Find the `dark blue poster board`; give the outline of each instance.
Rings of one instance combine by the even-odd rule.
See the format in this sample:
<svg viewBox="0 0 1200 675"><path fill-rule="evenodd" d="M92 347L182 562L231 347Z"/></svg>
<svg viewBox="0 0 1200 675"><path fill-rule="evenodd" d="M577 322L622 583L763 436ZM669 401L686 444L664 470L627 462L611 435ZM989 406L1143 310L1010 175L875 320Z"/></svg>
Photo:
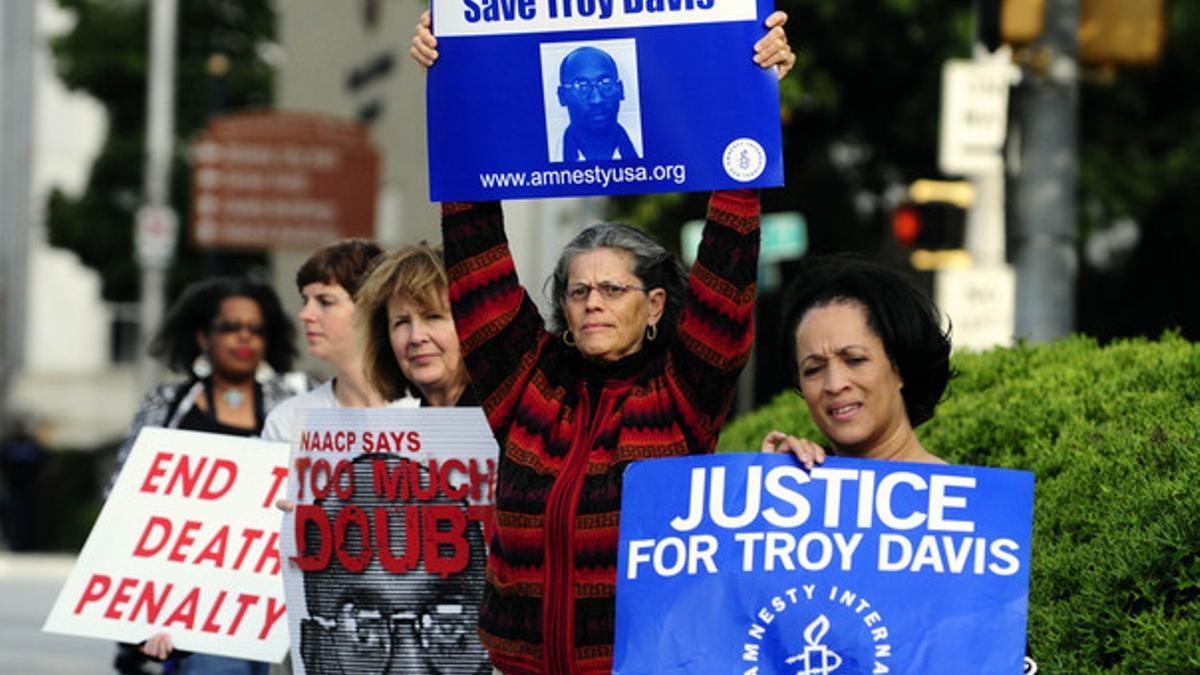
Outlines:
<svg viewBox="0 0 1200 675"><path fill-rule="evenodd" d="M773 70L763 70L752 62L753 44L767 33L763 23L773 4L768 0L434 0L433 30L438 39L439 58L427 78L428 151L432 201L481 200L709 190L727 187L764 187L784 184L777 80Z"/></svg>
<svg viewBox="0 0 1200 675"><path fill-rule="evenodd" d="M834 674L881 673L1021 673L1025 646L1034 475L1021 471L832 458L808 474L791 456L749 453L634 462L625 473L621 519L614 672L624 675L682 673Z"/></svg>

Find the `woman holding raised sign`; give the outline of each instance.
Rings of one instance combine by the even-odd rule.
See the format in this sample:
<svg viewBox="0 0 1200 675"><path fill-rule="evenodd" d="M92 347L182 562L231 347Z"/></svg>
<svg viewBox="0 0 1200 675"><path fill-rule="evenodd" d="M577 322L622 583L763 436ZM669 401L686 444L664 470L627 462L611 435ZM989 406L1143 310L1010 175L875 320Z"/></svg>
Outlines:
<svg viewBox="0 0 1200 675"><path fill-rule="evenodd" d="M608 673L612 668L618 528L623 470L632 460L711 452L731 403L736 379L747 360L753 337L752 321L759 235L759 202L755 190L714 192L698 260L689 276L663 246L633 227L611 223L589 227L565 247L551 281L555 312L548 327L518 282L498 203L443 203L443 233L452 307L468 369L501 450L496 502L496 532L489 549L487 585L480 613L480 636L495 666L504 673ZM781 29L787 15L777 12L767 20L768 35L756 45L755 61L764 67L779 66L781 77L796 62ZM411 53L416 61L430 66L438 56L426 13L419 24Z"/></svg>

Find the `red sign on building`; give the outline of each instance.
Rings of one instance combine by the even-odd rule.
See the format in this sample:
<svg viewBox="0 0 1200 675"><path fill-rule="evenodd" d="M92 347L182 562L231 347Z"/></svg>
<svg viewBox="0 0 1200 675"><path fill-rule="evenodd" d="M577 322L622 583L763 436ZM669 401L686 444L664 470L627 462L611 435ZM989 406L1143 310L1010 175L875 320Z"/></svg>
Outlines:
<svg viewBox="0 0 1200 675"><path fill-rule="evenodd" d="M192 146L192 203L191 236L196 245L207 248L314 248L337 238L351 236L374 237L376 199L379 177L379 159L364 128L352 122L319 115L270 112L232 115L215 119Z"/></svg>

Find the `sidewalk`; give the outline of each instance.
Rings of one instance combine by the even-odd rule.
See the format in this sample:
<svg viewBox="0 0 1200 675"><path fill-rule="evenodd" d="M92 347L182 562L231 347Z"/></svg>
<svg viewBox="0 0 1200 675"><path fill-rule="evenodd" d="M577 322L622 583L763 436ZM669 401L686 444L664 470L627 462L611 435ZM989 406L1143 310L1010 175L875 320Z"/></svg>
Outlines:
<svg viewBox="0 0 1200 675"><path fill-rule="evenodd" d="M16 554L0 551L0 656L0 675L90 675L112 673L111 662L116 646L111 642L42 632L41 627L75 560L74 555L58 554Z"/></svg>

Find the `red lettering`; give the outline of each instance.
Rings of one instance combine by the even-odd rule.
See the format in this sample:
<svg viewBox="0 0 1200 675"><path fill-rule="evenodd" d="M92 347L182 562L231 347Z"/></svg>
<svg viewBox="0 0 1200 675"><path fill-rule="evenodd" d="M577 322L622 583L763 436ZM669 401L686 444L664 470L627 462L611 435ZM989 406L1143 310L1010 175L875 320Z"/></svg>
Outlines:
<svg viewBox="0 0 1200 675"><path fill-rule="evenodd" d="M300 449L303 451L312 451L315 444L316 435L312 432L302 430L300 440Z"/></svg>
<svg viewBox="0 0 1200 675"><path fill-rule="evenodd" d="M234 635L243 619L249 607L255 604L259 601L259 596L255 595L243 593L238 595L237 601L239 606L238 610L227 632L228 635Z"/></svg>
<svg viewBox="0 0 1200 675"><path fill-rule="evenodd" d="M354 489L354 480L352 463L348 460L339 460L335 466L333 477L333 489L336 495L343 501L349 501L353 495Z"/></svg>
<svg viewBox="0 0 1200 675"><path fill-rule="evenodd" d="M192 534L201 527L202 523L198 521L188 520L184 523L174 547L168 556L168 559L175 562L184 562L186 559L186 553L182 551L196 542Z"/></svg>
<svg viewBox="0 0 1200 675"><path fill-rule="evenodd" d="M328 460L323 459L317 459L312 463L311 478L311 488L313 499L325 499L328 495L330 490L331 470ZM324 479L324 483L319 485L318 480L323 475Z"/></svg>
<svg viewBox="0 0 1200 675"><path fill-rule="evenodd" d="M495 524L492 505L472 505L467 507L467 515L469 520L481 523L483 530L483 534L484 542L491 542L495 529Z"/></svg>
<svg viewBox="0 0 1200 675"><path fill-rule="evenodd" d="M420 478L420 465L416 462L409 462L410 470L409 478L411 483L412 499L419 501L430 501L437 495L438 489L438 469L436 460L429 460L428 481L428 486L422 488Z"/></svg>
<svg viewBox="0 0 1200 675"><path fill-rule="evenodd" d="M182 483L184 496L190 497L199 481L207 462L208 457L200 457L194 472L189 470L192 459L185 455L181 455L177 465L167 485L166 494L171 494L177 482Z"/></svg>
<svg viewBox="0 0 1200 675"><path fill-rule="evenodd" d="M121 606L127 603L132 597L129 589L138 584L138 580L130 578L122 578L104 614L104 618L115 619L119 619L122 617Z"/></svg>
<svg viewBox="0 0 1200 675"><path fill-rule="evenodd" d="M423 510L425 570L445 577L464 570L469 560L469 546L464 537L467 521L462 509L456 506L440 505L425 505ZM449 545L454 552L448 557L441 556L440 545Z"/></svg>
<svg viewBox="0 0 1200 675"><path fill-rule="evenodd" d="M202 632L214 633L218 633L221 627L213 621L214 620L227 594L227 591L220 591L201 628Z"/></svg>
<svg viewBox="0 0 1200 675"><path fill-rule="evenodd" d="M306 474L311 464L311 459L306 457L300 457L295 460L295 467L297 474L298 498L302 500L305 499Z"/></svg>
<svg viewBox="0 0 1200 675"><path fill-rule="evenodd" d="M229 526L223 525L202 552L195 559L193 563L198 565L202 562L207 560L212 562L216 568L221 568L224 564L225 554L228 540Z"/></svg>
<svg viewBox="0 0 1200 675"><path fill-rule="evenodd" d="M385 507L375 507L373 511L375 538L382 567L389 573L401 573L416 569L420 559L420 507L415 505L406 505L403 509L401 530L404 534L404 554L397 558L391 549L390 518L393 509Z"/></svg>
<svg viewBox="0 0 1200 675"><path fill-rule="evenodd" d="M408 450L411 452L418 452L421 448L421 444L419 432L413 431L408 432Z"/></svg>
<svg viewBox="0 0 1200 675"><path fill-rule="evenodd" d="M308 504L301 504L296 507L294 525L297 554L292 559L297 568L303 571L323 570L327 567L332 554L332 544L333 532L324 509L319 506ZM319 549L314 552L308 552L308 542L306 536L310 525L317 528L317 538L319 542Z"/></svg>
<svg viewBox="0 0 1200 675"><path fill-rule="evenodd" d="M168 628L173 623L181 623L189 630L193 628L195 621L195 616L200 590L199 588L193 588L163 624L163 628Z"/></svg>
<svg viewBox="0 0 1200 675"><path fill-rule="evenodd" d="M172 460L173 455L170 453L158 452L151 464L151 468L147 473L140 491L150 493L156 493L159 487L154 480L166 475L166 469L161 465Z"/></svg>
<svg viewBox="0 0 1200 675"><path fill-rule="evenodd" d="M487 472L482 474L479 470L479 465L477 459L471 459L468 464L469 468L472 501L493 501L494 497L495 465L494 459L486 459ZM482 497L482 487L487 486L487 495L486 499Z"/></svg>
<svg viewBox="0 0 1200 675"><path fill-rule="evenodd" d="M278 548L278 542L279 536L278 532L272 532L262 553L254 569L255 573L261 573L268 562L274 562L272 570L268 573L271 575L278 575L281 569L280 556Z"/></svg>
<svg viewBox="0 0 1200 675"><path fill-rule="evenodd" d="M236 480L237 474L237 467L234 462L224 459L215 459L211 469L198 497L203 500L216 500L227 494ZM225 479L224 484L214 489L213 482L220 477L223 472Z"/></svg>
<svg viewBox="0 0 1200 675"><path fill-rule="evenodd" d="M440 478L443 494L447 497L454 500L461 500L466 498L469 491L468 483L461 484L459 487L451 487L450 475L453 471L462 474L467 474L467 468L462 462L456 459L452 459L445 462L441 467Z"/></svg>
<svg viewBox="0 0 1200 675"><path fill-rule="evenodd" d="M383 497L388 501L396 501L398 492L405 474L407 460L401 460L401 465L389 473L386 462L380 461L373 462L372 470L374 491L376 495Z"/></svg>
<svg viewBox="0 0 1200 675"><path fill-rule="evenodd" d="M165 517L157 516L152 516L147 522L146 526L133 552L134 557L151 557L158 553L169 540L172 530L171 521ZM154 546L146 546L154 532L161 532L161 536Z"/></svg>
<svg viewBox="0 0 1200 675"><path fill-rule="evenodd" d="M274 625L286 612L286 606L284 602L278 601L273 597L268 597L268 606L263 627L258 636L258 640L264 640L267 636Z"/></svg>
<svg viewBox="0 0 1200 675"><path fill-rule="evenodd" d="M373 555L373 550L370 544L371 530L366 513L358 506L351 505L341 508L335 520L334 527L336 539L336 554L343 567L349 572L354 573L362 572L370 561ZM351 525L357 526L359 531L360 550L358 556L352 556L347 549L347 541L348 530Z"/></svg>
<svg viewBox="0 0 1200 675"><path fill-rule="evenodd" d="M142 608L146 607L146 622L153 624L157 623L158 617L173 587L172 583L166 584L161 595L157 598L153 595L155 586L153 581L147 581L138 599L135 603L129 621L136 622Z"/></svg>
<svg viewBox="0 0 1200 675"><path fill-rule="evenodd" d="M93 574L86 587L84 592L74 610L75 615L81 614L84 605L98 600L105 596L111 584L111 578L105 575Z"/></svg>
<svg viewBox="0 0 1200 675"><path fill-rule="evenodd" d="M270 508L272 504L276 501L277 496L285 484L288 473L287 467L279 466L281 467L273 467L272 472L274 479L266 497L262 504L262 508Z"/></svg>
<svg viewBox="0 0 1200 675"><path fill-rule="evenodd" d="M252 544L263 536L264 531L252 528L246 528L242 530L243 543L242 547L234 564L233 569L240 570Z"/></svg>

